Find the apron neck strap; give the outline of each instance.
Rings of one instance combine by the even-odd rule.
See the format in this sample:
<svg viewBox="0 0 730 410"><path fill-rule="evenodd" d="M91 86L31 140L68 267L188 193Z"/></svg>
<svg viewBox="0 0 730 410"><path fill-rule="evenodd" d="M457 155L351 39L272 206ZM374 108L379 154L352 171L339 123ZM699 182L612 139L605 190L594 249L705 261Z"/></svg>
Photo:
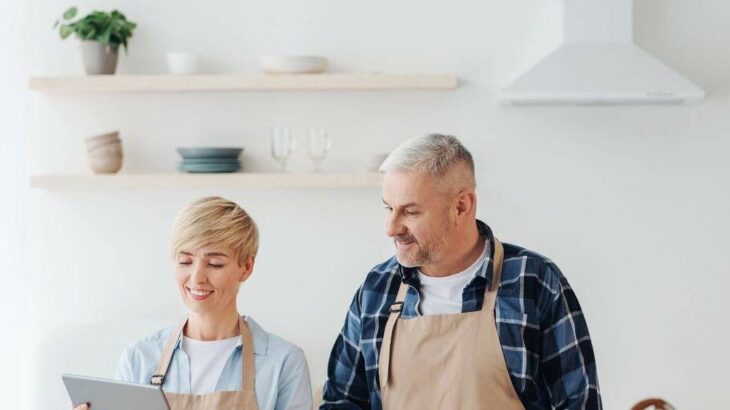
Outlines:
<svg viewBox="0 0 730 410"><path fill-rule="evenodd" d="M491 282L488 287L485 287L485 292L484 301L482 306L482 310L493 311L496 303L496 296L500 285L502 269L504 258L504 251L502 243L495 237L493 241L494 249L491 265L492 263L492 277Z"/></svg>
<svg viewBox="0 0 730 410"><path fill-rule="evenodd" d="M239 328L242 340L242 366L241 391L254 391L254 386L255 369L254 362L254 350L253 337L248 323L239 316ZM187 319L172 331L164 346L159 364L156 373L150 378L150 384L162 387L176 346L182 337L184 328L187 323Z"/></svg>

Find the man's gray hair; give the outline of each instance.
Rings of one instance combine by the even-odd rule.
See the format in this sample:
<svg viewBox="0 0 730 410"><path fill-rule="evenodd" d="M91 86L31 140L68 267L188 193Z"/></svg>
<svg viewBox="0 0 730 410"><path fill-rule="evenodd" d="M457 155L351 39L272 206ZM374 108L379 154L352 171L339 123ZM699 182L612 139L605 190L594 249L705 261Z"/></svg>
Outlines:
<svg viewBox="0 0 730 410"><path fill-rule="evenodd" d="M408 139L396 148L386 159L379 168L381 172L395 171L412 172L426 172L438 178L444 177L454 166L461 165L465 166L471 180L469 184L475 186L474 167L474 162L471 154L455 136L433 133Z"/></svg>

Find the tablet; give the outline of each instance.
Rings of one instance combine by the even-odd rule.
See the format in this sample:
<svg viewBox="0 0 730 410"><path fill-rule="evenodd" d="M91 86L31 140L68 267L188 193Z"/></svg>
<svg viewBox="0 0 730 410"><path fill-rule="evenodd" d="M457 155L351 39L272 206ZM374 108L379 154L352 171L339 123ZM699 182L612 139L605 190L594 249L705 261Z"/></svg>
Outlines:
<svg viewBox="0 0 730 410"><path fill-rule="evenodd" d="M114 380L81 376L68 374L63 374L62 378L74 407L84 403L89 403L92 410L170 410L165 396L161 389L157 386L127 383Z"/></svg>

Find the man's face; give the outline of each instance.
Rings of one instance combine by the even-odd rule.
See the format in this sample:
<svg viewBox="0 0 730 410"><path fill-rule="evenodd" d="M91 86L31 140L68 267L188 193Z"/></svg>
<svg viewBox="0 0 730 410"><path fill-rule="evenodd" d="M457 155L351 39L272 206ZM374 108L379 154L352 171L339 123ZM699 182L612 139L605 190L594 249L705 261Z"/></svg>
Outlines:
<svg viewBox="0 0 730 410"><path fill-rule="evenodd" d="M383 185L383 200L388 213L386 219L386 235L394 239L397 259L401 265L408 267L415 267L426 266L437 263L443 258L451 232L451 225L449 221L450 198L438 189L431 176L423 173L414 173L395 171L385 173Z"/></svg>

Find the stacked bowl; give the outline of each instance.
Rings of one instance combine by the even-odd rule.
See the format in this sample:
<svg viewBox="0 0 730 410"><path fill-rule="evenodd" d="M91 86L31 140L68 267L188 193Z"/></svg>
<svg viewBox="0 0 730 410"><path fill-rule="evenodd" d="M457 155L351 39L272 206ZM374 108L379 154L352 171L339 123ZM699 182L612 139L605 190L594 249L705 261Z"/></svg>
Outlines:
<svg viewBox="0 0 730 410"><path fill-rule="evenodd" d="M238 171L241 167L241 163L238 158L243 150L241 147L181 147L176 149L183 159L179 166L180 171L191 173L226 173Z"/></svg>
<svg viewBox="0 0 730 410"><path fill-rule="evenodd" d="M94 173L116 173L121 169L123 157L122 145L119 136L119 132L117 131L88 138L85 140L90 167Z"/></svg>

